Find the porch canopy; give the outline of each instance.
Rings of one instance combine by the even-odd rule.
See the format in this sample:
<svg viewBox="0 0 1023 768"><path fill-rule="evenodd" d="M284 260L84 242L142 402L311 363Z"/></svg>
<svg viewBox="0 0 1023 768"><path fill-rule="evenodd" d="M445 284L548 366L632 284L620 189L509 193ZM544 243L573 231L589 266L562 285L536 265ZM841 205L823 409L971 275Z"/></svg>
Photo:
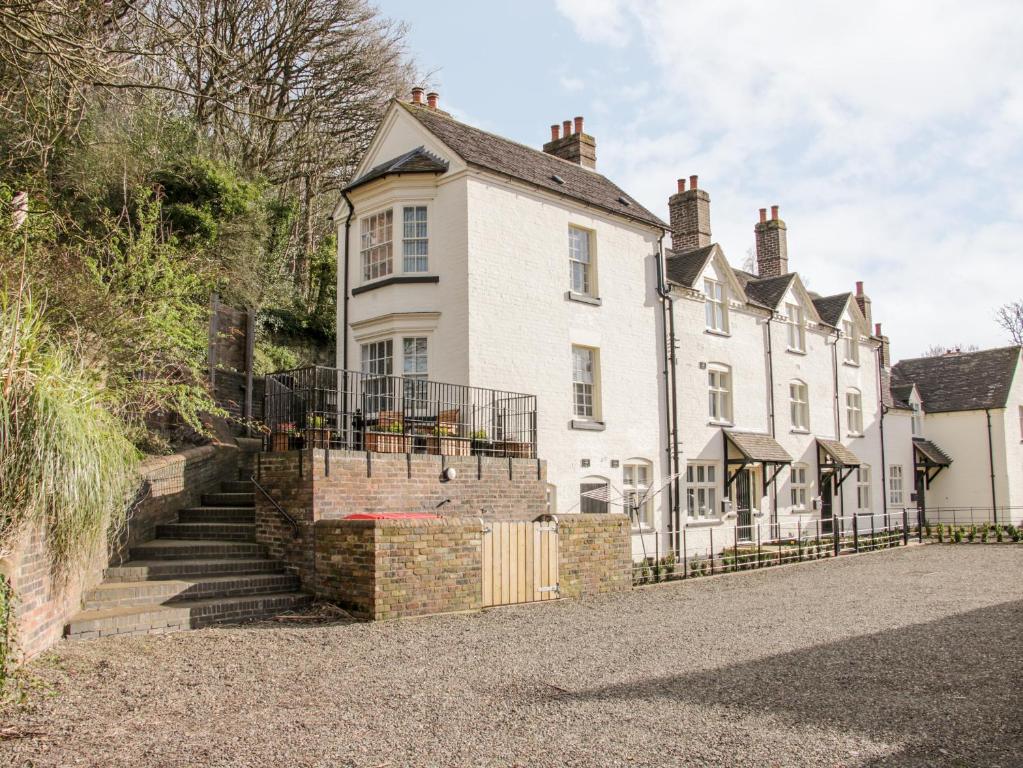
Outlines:
<svg viewBox="0 0 1023 768"><path fill-rule="evenodd" d="M834 477L835 489L839 488L850 475L861 466L861 461L852 450L839 441L821 438L817 438L819 478L821 482L826 474Z"/></svg>
<svg viewBox="0 0 1023 768"><path fill-rule="evenodd" d="M758 463L764 465L764 484L765 488L774 482L781 468L792 463L793 459L772 436L765 434L723 430L726 466L726 492L741 471L750 465Z"/></svg>
<svg viewBox="0 0 1023 768"><path fill-rule="evenodd" d="M942 470L950 466L952 459L933 442L922 438L913 438L915 469L923 475L928 490L932 481Z"/></svg>

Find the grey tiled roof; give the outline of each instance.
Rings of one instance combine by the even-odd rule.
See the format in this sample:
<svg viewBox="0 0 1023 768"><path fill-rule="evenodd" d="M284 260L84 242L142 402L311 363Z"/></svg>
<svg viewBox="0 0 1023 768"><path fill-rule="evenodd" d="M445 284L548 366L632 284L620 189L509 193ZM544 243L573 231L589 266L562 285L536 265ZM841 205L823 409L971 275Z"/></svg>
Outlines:
<svg viewBox="0 0 1023 768"><path fill-rule="evenodd" d="M847 292L826 297L814 298L813 302L823 322L833 327L837 327L844 309L852 293Z"/></svg>
<svg viewBox="0 0 1023 768"><path fill-rule="evenodd" d="M900 384L915 384L920 394L924 410L932 413L1005 407L1013 377L1019 365L1021 347L1014 346L968 353L960 353L899 361L893 368L894 380Z"/></svg>
<svg viewBox="0 0 1023 768"><path fill-rule="evenodd" d="M748 297L770 309L776 309L795 277L795 273L789 273L779 276L761 279L757 278L748 280L744 287Z"/></svg>
<svg viewBox="0 0 1023 768"><path fill-rule="evenodd" d="M715 246L712 244L701 248L676 254L670 250L666 250L666 260L665 267L667 278L670 282L687 287L693 287L696 280L702 272Z"/></svg>
<svg viewBox="0 0 1023 768"><path fill-rule="evenodd" d="M832 458L837 465L845 467L859 467L861 463L860 459L847 447L839 441L821 438L817 438L817 442Z"/></svg>
<svg viewBox="0 0 1023 768"><path fill-rule="evenodd" d="M913 383L897 383L892 380L891 388L891 392L895 400L905 404L908 408L913 388Z"/></svg>
<svg viewBox="0 0 1023 768"><path fill-rule="evenodd" d="M769 435L760 433L737 432L726 430L726 435L739 451L750 460L757 462L782 463L787 464L792 462L792 458L776 440Z"/></svg>
<svg viewBox="0 0 1023 768"><path fill-rule="evenodd" d="M420 146L400 156L387 161L376 166L349 184L344 190L348 191L366 183L391 174L414 173L441 173L446 172L449 166L448 162L431 153L422 146Z"/></svg>
<svg viewBox="0 0 1023 768"><path fill-rule="evenodd" d="M543 152L467 125L426 106L416 106L398 101L402 106L425 127L469 164L534 185L543 189L661 229L668 229L667 225L612 182L601 174ZM558 183L553 176L559 176L564 183Z"/></svg>
<svg viewBox="0 0 1023 768"><path fill-rule="evenodd" d="M892 379L892 375L890 370L882 369L881 373L882 397L882 402L886 407L896 409L911 410L908 400L913 387L897 386L893 386Z"/></svg>
<svg viewBox="0 0 1023 768"><path fill-rule="evenodd" d="M942 466L947 467L952 463L952 459L933 442L922 438L913 438L913 443L914 447L924 460L924 463L933 466Z"/></svg>

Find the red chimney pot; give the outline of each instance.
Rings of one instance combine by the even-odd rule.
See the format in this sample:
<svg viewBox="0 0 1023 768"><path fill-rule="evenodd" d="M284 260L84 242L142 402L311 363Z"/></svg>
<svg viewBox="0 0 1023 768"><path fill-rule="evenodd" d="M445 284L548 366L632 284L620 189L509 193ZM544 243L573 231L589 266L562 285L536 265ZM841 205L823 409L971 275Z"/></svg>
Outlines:
<svg viewBox="0 0 1023 768"><path fill-rule="evenodd" d="M767 208L759 208L759 219L761 223L766 222L767 218Z"/></svg>
<svg viewBox="0 0 1023 768"><path fill-rule="evenodd" d="M411 97L412 103L417 104L422 104L422 98L424 93L424 89L420 87L414 87L411 92Z"/></svg>
<svg viewBox="0 0 1023 768"><path fill-rule="evenodd" d="M554 123L551 127L551 141L557 141L559 138L560 125Z"/></svg>
<svg viewBox="0 0 1023 768"><path fill-rule="evenodd" d="M778 215L779 213L779 205L771 205L771 216L772 220L776 220L780 217Z"/></svg>
<svg viewBox="0 0 1023 768"><path fill-rule="evenodd" d="M876 323L875 326L875 336L879 336L878 337L882 336L882 324L880 323Z"/></svg>
<svg viewBox="0 0 1023 768"><path fill-rule="evenodd" d="M863 296L863 281L856 281L856 296Z"/></svg>
<svg viewBox="0 0 1023 768"><path fill-rule="evenodd" d="M686 181L683 177L677 180L677 190L679 194L685 192L686 186Z"/></svg>
<svg viewBox="0 0 1023 768"><path fill-rule="evenodd" d="M695 191L698 187L698 175L690 175L690 189Z"/></svg>
<svg viewBox="0 0 1023 768"><path fill-rule="evenodd" d="M574 119L574 133L579 134L583 133L583 126L584 118L581 116L576 116Z"/></svg>
<svg viewBox="0 0 1023 768"><path fill-rule="evenodd" d="M439 95L437 92L428 92L427 95L427 100L428 106L432 109L436 109L438 105Z"/></svg>
<svg viewBox="0 0 1023 768"><path fill-rule="evenodd" d="M562 125L563 131L562 131L564 138L570 136L572 132L572 122L569 120L564 120Z"/></svg>

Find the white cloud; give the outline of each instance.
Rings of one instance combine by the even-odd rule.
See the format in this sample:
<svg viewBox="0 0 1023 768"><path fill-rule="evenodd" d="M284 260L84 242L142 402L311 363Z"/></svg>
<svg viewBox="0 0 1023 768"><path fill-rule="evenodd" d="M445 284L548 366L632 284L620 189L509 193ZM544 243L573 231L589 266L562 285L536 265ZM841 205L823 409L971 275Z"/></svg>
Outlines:
<svg viewBox="0 0 1023 768"><path fill-rule="evenodd" d="M675 177L698 173L713 197L713 231L733 262L740 263L751 244L756 208L778 202L789 226L790 266L804 272L816 290L827 293L851 289L855 280L864 279L897 355L911 356L933 343L1005 343L991 317L997 304L1023 297L1019 252L1023 245L1023 200L1016 182L1023 170L1023 45L1023 17L1016 2L983 1L966 4L944 0L865 0L855 3L793 2L766 4L719 0L712 3L670 0L586 3L559 0L558 7L585 41L616 48L633 39L635 72L641 56L649 57L641 79L651 87L645 99L602 119L615 135L598 135L601 166L654 210L663 211ZM635 79L613 85L622 93Z"/></svg>

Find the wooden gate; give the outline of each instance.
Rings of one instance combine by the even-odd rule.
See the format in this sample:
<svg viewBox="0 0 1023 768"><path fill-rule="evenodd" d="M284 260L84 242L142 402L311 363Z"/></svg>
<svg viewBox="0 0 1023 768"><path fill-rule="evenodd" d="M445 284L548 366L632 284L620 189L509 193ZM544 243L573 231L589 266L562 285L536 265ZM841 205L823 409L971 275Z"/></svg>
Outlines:
<svg viewBox="0 0 1023 768"><path fill-rule="evenodd" d="M558 595L558 525L555 519L541 522L486 522L482 542L482 603L484 607L557 599Z"/></svg>

